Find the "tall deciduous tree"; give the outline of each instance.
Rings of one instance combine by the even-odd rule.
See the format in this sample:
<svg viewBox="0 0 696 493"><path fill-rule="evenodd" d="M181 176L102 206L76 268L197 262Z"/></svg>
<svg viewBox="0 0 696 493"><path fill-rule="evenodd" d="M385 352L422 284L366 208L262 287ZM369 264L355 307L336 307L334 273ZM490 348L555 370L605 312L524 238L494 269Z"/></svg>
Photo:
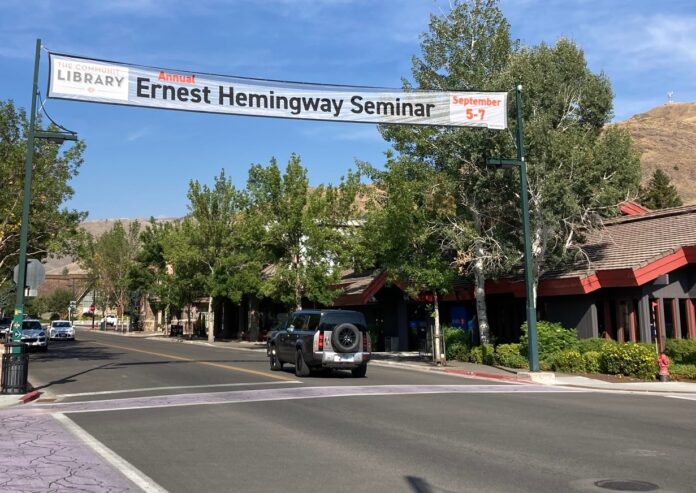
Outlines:
<svg viewBox="0 0 696 493"><path fill-rule="evenodd" d="M646 188L641 188L638 196L638 200L641 204L650 209L662 209L672 207L676 207L684 205L675 187L666 173L658 168L653 174Z"/></svg>
<svg viewBox="0 0 696 493"><path fill-rule="evenodd" d="M248 211L248 201L246 195L235 188L230 179L226 178L223 170L216 178L212 188L195 181L190 182L188 195L189 203L189 214L181 224L181 235L177 242L170 246L170 255L177 278L181 276L183 268L202 284L208 297L208 315L206 319L209 341L215 340L212 321L213 301L216 297L226 297L239 304L243 294L256 292L260 283L261 263L259 255L252 247L251 240L254 236L254 217Z"/></svg>
<svg viewBox="0 0 696 493"><path fill-rule="evenodd" d="M73 253L76 249L77 228L81 220L86 217L86 213L66 209L63 205L74 193L68 182L76 176L83 161L84 142L79 141L66 150L61 151L61 146L42 139L36 139L33 163L32 199L31 203L27 252L29 257L42 259L49 253ZM0 195L0 292L12 282L12 271L18 260L24 178L24 170L29 122L24 110L16 108L12 101L0 101L0 181L2 188ZM37 128L42 128L38 119Z"/></svg>
<svg viewBox="0 0 696 493"><path fill-rule="evenodd" d="M413 296L426 292L432 294L434 327L434 358L437 363L443 362L444 357L441 351L441 334L439 316L439 297L451 289L455 274L452 266L453 254L442 247L441 224L454 204L449 183L423 163L406 158L388 160L384 172L364 163L361 170L373 181L372 197L362 232L367 251L373 252L373 263L385 270L389 279L406 283L407 291Z"/></svg>
<svg viewBox="0 0 696 493"><path fill-rule="evenodd" d="M140 225L138 221L132 222L126 230L121 222L117 221L111 230L96 238L89 238L81 253L80 262L88 271L95 288L101 294L96 301L103 314L108 307L116 307L119 316L123 316L125 308L130 298L130 273L134 264L139 248Z"/></svg>
<svg viewBox="0 0 696 493"><path fill-rule="evenodd" d="M290 308L301 309L303 299L322 304L330 304L338 294L334 286L339 280L343 269L351 263L350 246L354 237L355 197L359 183L358 175L349 172L337 187L329 186L309 187L306 169L302 166L299 156L293 154L283 174L273 158L267 167L258 164L251 166L247 187L258 222L262 227L264 238L263 243L266 263L270 265L268 276L264 280L262 290L264 294L283 303Z"/></svg>
<svg viewBox="0 0 696 493"><path fill-rule="evenodd" d="M450 214L448 224L443 232L449 240L445 246L457 249L458 267L462 273L472 274L474 279L478 326L481 342L489 342L489 330L485 300L485 279L497 273L512 260L507 255L510 249L500 246L508 243L511 229L505 220L512 209L514 176L498 174L484 168L485 157L515 155L512 133L479 129L448 127L383 126L382 133L399 152L426 161L434 168L448 173L459 198L456 209ZM510 28L495 0L472 0L452 3L452 10L441 16L431 16L429 31L422 36L421 57L413 57L412 70L417 89L436 90L483 90L506 91L515 86L508 69L511 57L517 48L510 36ZM413 87L408 81L403 81L406 89Z"/></svg>
<svg viewBox="0 0 696 493"><path fill-rule="evenodd" d="M535 285L546 268L581 250L582 231L599 223L600 216L625 197L635 193L639 174L639 161L628 133L616 127L604 128L611 118L612 92L608 79L602 74L594 74L588 68L582 51L572 42L561 38L554 46L542 45L524 49L510 39L509 26L495 0L469 0L454 3L448 15L431 18L430 31L423 36L422 58L414 58L413 75L420 89L454 90L458 89L512 91L518 83L522 84L525 152L530 175L529 186L531 215L533 226L533 261ZM507 245L512 241L521 249L522 243L519 213L519 198L516 194L517 170L495 173L482 170L486 157L514 157L516 153L513 124L508 132L450 128L384 127L383 134L400 152L426 160L439 169L448 170L461 187L461 212L454 224L462 230L467 230L467 219L473 225L470 244L482 341L486 332L479 294L483 292L482 278L491 273L485 266L500 267L520 258L506 260ZM514 122L514 107L511 103L509 121Z"/></svg>
<svg viewBox="0 0 696 493"><path fill-rule="evenodd" d="M589 70L582 50L569 40L561 38L554 46L542 45L521 50L511 58L510 71L524 86L524 103L523 107L525 151L529 172L530 212L532 223L532 258L535 287L544 271L573 255L582 255L583 231L601 225L601 216L611 214L619 202L636 193L640 175L640 161L630 136L625 129L607 125L611 119L613 94L609 80L604 74L595 74Z"/></svg>

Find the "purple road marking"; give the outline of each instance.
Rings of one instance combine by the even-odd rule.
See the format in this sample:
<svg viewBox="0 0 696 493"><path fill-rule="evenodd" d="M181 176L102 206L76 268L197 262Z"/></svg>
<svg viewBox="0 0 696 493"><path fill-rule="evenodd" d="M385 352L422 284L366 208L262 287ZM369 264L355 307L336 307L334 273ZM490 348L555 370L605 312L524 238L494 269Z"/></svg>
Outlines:
<svg viewBox="0 0 696 493"><path fill-rule="evenodd" d="M15 411L0 413L3 425L0 442L0 492L24 492L28 493L70 491L105 493L140 491L135 485L106 463L91 450L63 428L61 424L48 413Z"/></svg>
<svg viewBox="0 0 696 493"><path fill-rule="evenodd" d="M532 384L523 386L513 385L508 386L494 385L406 385L360 386L310 387L254 390L173 395L104 400L86 402L47 404L35 404L26 406L31 409L40 409L50 412L72 413L79 412L97 412L147 408L223 404L315 398L324 398L354 396L403 395L436 394L503 393L568 393L589 392L586 390L560 388Z"/></svg>

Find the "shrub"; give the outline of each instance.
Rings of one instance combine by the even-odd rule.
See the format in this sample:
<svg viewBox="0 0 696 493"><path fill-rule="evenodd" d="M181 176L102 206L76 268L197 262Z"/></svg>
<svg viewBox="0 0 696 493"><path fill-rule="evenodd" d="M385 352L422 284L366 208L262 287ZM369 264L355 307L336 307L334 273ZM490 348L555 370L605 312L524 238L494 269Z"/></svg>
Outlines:
<svg viewBox="0 0 696 493"><path fill-rule="evenodd" d="M528 366L527 360L520 354L520 344L503 344L497 346L495 350L495 362L500 365L511 368L527 368Z"/></svg>
<svg viewBox="0 0 696 493"><path fill-rule="evenodd" d="M455 343L446 346L446 359L448 360L469 361L469 354L470 350L468 346L460 343Z"/></svg>
<svg viewBox="0 0 696 493"><path fill-rule="evenodd" d="M554 323L540 320L537 324L537 333L539 360L550 360L553 354L562 351L576 348L578 341L577 334L575 329L566 329L559 323ZM528 354L528 341L527 324L522 324L522 335L520 339L521 354L526 357Z"/></svg>
<svg viewBox="0 0 696 493"><path fill-rule="evenodd" d="M689 364L693 365L696 364L696 340L674 339L667 339L665 346L665 352L672 362L678 364Z"/></svg>
<svg viewBox="0 0 696 493"><path fill-rule="evenodd" d="M446 359L453 360L467 361L471 345L471 331L466 331L458 328L448 327L443 327L443 333L446 355Z"/></svg>
<svg viewBox="0 0 696 493"><path fill-rule="evenodd" d="M601 353L597 351L589 351L582 354L583 359L585 367L585 371L589 373L601 373Z"/></svg>
<svg viewBox="0 0 696 493"><path fill-rule="evenodd" d="M596 352L600 353L605 345L610 344L616 344L616 342L610 339L600 338L591 338L587 339L580 339L576 347L580 353Z"/></svg>
<svg viewBox="0 0 696 493"><path fill-rule="evenodd" d="M570 349L558 352L553 355L550 361L552 369L555 371L570 373L585 372L585 364L581 353L575 349Z"/></svg>
<svg viewBox="0 0 696 493"><path fill-rule="evenodd" d="M630 376L634 376L643 379L650 380L654 379L657 373L657 364L654 349L651 345L638 343L624 343L626 344L607 345L603 347L601 354L601 369L605 373Z"/></svg>
<svg viewBox="0 0 696 493"><path fill-rule="evenodd" d="M470 361L474 363L489 365L494 364L495 351L494 347L490 344L483 344L483 345L472 347L470 353Z"/></svg>
<svg viewBox="0 0 696 493"><path fill-rule="evenodd" d="M669 366L669 372L672 377L676 379L687 379L696 380L696 364L675 364Z"/></svg>

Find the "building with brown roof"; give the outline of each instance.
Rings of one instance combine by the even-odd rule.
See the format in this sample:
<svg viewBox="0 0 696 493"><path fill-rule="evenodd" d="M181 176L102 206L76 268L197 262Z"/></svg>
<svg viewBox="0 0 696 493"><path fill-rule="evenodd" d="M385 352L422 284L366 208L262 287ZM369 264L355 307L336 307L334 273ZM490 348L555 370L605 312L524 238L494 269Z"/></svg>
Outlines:
<svg viewBox="0 0 696 493"><path fill-rule="evenodd" d="M605 337L620 341L662 341L666 338L696 338L696 205L651 212L634 204L623 204L621 209L627 216L607 221L604 228L588 233L584 245L586 255L572 264L545 274L539 281L537 306L539 319L563 323L565 327L576 328L581 337ZM384 289L391 290L399 286L388 286L385 275L370 273L344 277L344 292L334 305L366 310L369 321L371 313L386 313L384 332L386 338L397 338L399 349L412 349L416 346L411 339L419 333L413 326L420 327L424 316L416 307L429 301L427 293L414 300L404 296L385 296ZM525 320L525 282L521 279L488 280L486 287L488 313L492 334L499 341L515 341L519 338L521 325ZM473 286L465 279L453 285L453 292L441 299L441 320L442 324L475 327L475 312ZM388 302L380 309L370 306Z"/></svg>

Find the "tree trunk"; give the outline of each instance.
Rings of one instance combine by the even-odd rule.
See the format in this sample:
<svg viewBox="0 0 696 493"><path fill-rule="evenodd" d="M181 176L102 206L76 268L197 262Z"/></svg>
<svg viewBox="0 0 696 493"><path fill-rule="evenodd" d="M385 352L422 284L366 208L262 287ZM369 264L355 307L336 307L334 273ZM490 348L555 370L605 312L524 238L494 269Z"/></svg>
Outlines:
<svg viewBox="0 0 696 493"><path fill-rule="evenodd" d="M434 360L437 365L445 364L446 357L442 350L442 336L439 318L439 300L437 291L433 291L434 308L433 312L434 324Z"/></svg>
<svg viewBox="0 0 696 493"><path fill-rule="evenodd" d="M213 317L212 310L213 296L210 294L208 304L208 312L206 318L206 326L208 338L208 342L213 343L215 339L214 336L214 332Z"/></svg>
<svg viewBox="0 0 696 493"><path fill-rule="evenodd" d="M248 330L249 336L251 341L256 341L259 339L260 325L259 306L259 302L258 298L254 295L250 295L248 299L248 307L249 311L248 322Z"/></svg>
<svg viewBox="0 0 696 493"><path fill-rule="evenodd" d="M487 309L485 295L485 277L483 257L485 252L478 241L475 250L475 258L473 266L474 274L474 283L475 281L474 291L476 303L477 318L479 334L479 343L482 345L490 342L490 329L487 317Z"/></svg>

